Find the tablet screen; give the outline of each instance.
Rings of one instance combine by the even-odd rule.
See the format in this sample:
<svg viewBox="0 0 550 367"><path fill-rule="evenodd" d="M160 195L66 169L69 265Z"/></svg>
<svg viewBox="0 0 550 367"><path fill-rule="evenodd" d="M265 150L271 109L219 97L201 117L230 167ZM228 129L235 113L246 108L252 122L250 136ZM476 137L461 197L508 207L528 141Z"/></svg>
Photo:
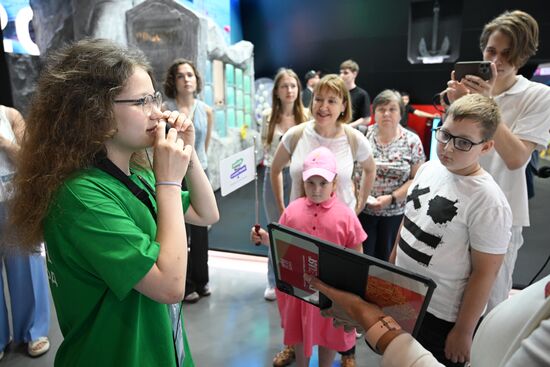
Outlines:
<svg viewBox="0 0 550 367"><path fill-rule="evenodd" d="M427 284L423 283L404 275L376 265L370 265L368 274L366 290L363 298L377 304L388 315L392 316L401 326L406 331L414 335L416 322L423 312L424 301L430 289Z"/></svg>
<svg viewBox="0 0 550 367"><path fill-rule="evenodd" d="M271 234L271 243L273 248L275 263L275 269L277 276L277 282L278 288L285 292L300 298L309 303L318 304L318 291L311 289L309 285L303 278L303 274L307 273L317 277L319 276L319 252L318 248L314 243L301 238L294 237L286 233L274 230Z"/></svg>
<svg viewBox="0 0 550 367"><path fill-rule="evenodd" d="M278 290L297 297L322 309L331 308L331 301L322 294L311 289L302 277L304 273L312 274L331 286L353 293L381 307L386 314L390 315L408 332L416 336L435 286L432 280L394 265L342 247L272 222L268 227L270 234L272 257Z"/></svg>

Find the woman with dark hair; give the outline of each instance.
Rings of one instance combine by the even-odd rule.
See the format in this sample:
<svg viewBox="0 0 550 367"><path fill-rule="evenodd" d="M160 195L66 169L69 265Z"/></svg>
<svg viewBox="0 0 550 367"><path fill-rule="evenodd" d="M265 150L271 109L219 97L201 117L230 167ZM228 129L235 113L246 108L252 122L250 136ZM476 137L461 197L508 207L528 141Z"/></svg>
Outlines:
<svg viewBox="0 0 550 367"><path fill-rule="evenodd" d="M208 169L207 151L210 141L213 123L213 111L207 104L196 98L202 89L202 79L194 63L185 59L176 59L169 68L164 83L164 92L168 99L165 103L165 107L169 110L176 110L188 116L193 123L195 130L195 143L194 147L202 167L206 174ZM208 227L188 224L187 226L190 251L188 261L185 301L191 303L197 302L201 297L210 295L208 261Z"/></svg>
<svg viewBox="0 0 550 367"><path fill-rule="evenodd" d="M262 115L261 136L264 149L264 164L266 168L263 185L263 200L265 213L268 223L279 221L280 213L273 192L270 179L271 164L273 157L282 137L288 129L303 122L307 119L307 109L304 109L300 98L301 86L299 79L293 70L284 68L279 70L274 80L274 85L272 91L272 107L264 111ZM276 287L270 252L268 252L268 284L264 292L264 298L269 301L273 301L276 299L275 288ZM286 205L289 201L290 187L291 183L288 166L283 167L283 184L285 196L284 200Z"/></svg>
<svg viewBox="0 0 550 367"><path fill-rule="evenodd" d="M12 219L22 250L33 251L41 240L45 241L50 287L64 339L56 355L55 366L135 366L139 365L194 366L183 327L180 302L184 295L187 262L186 221L203 226L217 221L219 216L214 196L193 146L195 139L193 125L184 114L160 110L162 95L154 90L150 67L142 53L123 48L107 40L82 40L51 54L42 74L32 103L14 182L15 192L11 207ZM149 146L154 148L154 165L146 158ZM188 181L189 191L180 190L184 175ZM167 122L173 126L166 135L165 128Z"/></svg>

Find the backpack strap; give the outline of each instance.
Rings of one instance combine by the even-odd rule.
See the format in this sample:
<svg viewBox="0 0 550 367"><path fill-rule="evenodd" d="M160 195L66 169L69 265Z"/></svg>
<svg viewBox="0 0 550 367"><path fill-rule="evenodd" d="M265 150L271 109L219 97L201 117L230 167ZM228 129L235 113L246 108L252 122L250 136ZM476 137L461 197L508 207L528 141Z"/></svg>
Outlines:
<svg viewBox="0 0 550 367"><path fill-rule="evenodd" d="M356 161L356 156L357 152L358 144L357 138L354 131L355 129L347 124L343 124L344 131L346 135L351 151L354 162Z"/></svg>
<svg viewBox="0 0 550 367"><path fill-rule="evenodd" d="M343 124L344 131L346 135L351 150L352 156L354 161L356 161L356 156L357 152L358 144L357 138L354 131L355 129L349 126L350 125ZM305 122L300 124L293 130L289 146L289 152L291 156L295 149L298 142L302 136L307 123Z"/></svg>
<svg viewBox="0 0 550 367"><path fill-rule="evenodd" d="M306 126L307 122L304 122L296 126L292 132L292 134L289 146L289 152L291 156L292 156L298 142L302 136Z"/></svg>

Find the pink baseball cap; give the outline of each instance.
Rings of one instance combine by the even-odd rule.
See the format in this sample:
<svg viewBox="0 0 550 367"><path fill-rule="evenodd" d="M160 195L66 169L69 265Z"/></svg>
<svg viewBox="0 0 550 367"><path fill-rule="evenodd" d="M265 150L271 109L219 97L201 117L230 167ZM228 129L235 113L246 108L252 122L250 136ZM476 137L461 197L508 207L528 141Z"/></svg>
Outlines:
<svg viewBox="0 0 550 367"><path fill-rule="evenodd" d="M317 175L325 178L328 182L332 182L337 172L336 158L332 152L327 147L319 147L308 154L304 162L302 176L304 181L313 176Z"/></svg>

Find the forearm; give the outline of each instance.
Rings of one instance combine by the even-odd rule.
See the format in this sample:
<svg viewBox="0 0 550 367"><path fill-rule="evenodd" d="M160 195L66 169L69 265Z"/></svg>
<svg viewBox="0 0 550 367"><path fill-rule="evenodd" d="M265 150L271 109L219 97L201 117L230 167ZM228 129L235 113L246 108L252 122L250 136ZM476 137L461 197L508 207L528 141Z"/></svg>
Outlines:
<svg viewBox="0 0 550 367"><path fill-rule="evenodd" d="M400 237L400 235L403 225L404 219L403 219L400 224L392 250L389 257L388 262L394 264L396 263L396 259L397 247L399 243L401 235Z"/></svg>
<svg viewBox="0 0 550 367"><path fill-rule="evenodd" d="M355 127L356 127L363 124L366 125L367 125L368 118L361 117L354 121L349 123L350 126Z"/></svg>
<svg viewBox="0 0 550 367"><path fill-rule="evenodd" d="M214 116L212 109L209 108L207 112L207 128L205 140L205 152L207 152L209 147L212 133Z"/></svg>
<svg viewBox="0 0 550 367"><path fill-rule="evenodd" d="M191 224L204 225L213 224L219 220L219 214L215 196L207 176L201 166L195 151L193 151L187 172L185 178L190 194L190 202L197 216L197 223L193 223Z"/></svg>
<svg viewBox="0 0 550 367"><path fill-rule="evenodd" d="M465 288L463 297L456 322L455 327L462 332L470 334L473 336L474 331L486 305L496 276L496 274L489 269L477 269L472 272Z"/></svg>
<svg viewBox="0 0 550 367"><path fill-rule="evenodd" d="M282 172L277 166L275 167L272 165L270 172L270 179L274 197L277 206L280 214L284 211L283 189L282 178Z"/></svg>
<svg viewBox="0 0 550 367"><path fill-rule="evenodd" d="M499 155L504 161L509 170L514 170L520 168L530 159L532 152L536 147L534 143L521 140L517 136L513 134L505 124L500 123L494 135L495 149Z"/></svg>
<svg viewBox="0 0 550 367"><path fill-rule="evenodd" d="M433 118L437 116L435 114L431 114L421 110L416 109L414 112L414 114L420 117L429 118Z"/></svg>
<svg viewBox="0 0 550 367"><path fill-rule="evenodd" d="M409 179L402 185L392 192L397 202L404 201L406 198L407 192L413 180Z"/></svg>
<svg viewBox="0 0 550 367"><path fill-rule="evenodd" d="M0 151L4 151L8 157L12 162L15 162L16 158L17 155L20 149L20 146L14 141L10 141L2 137L0 137Z"/></svg>
<svg viewBox="0 0 550 367"><path fill-rule="evenodd" d="M156 239L160 246L159 254L156 263L157 268L160 273L160 278L166 280L163 282L158 282L156 286L165 287L163 294L173 295L173 299L177 299L180 291L182 294L185 287L185 283L187 264L187 238L181 196L181 189L177 186L172 186L165 185L161 186L157 186L156 195L158 211L157 218L157 235ZM172 300L172 295L167 298Z"/></svg>
<svg viewBox="0 0 550 367"><path fill-rule="evenodd" d="M404 333L393 337L383 350L384 354L381 361L381 367L445 367L437 361L437 359L409 334ZM384 336L379 344L379 350L385 347L381 343Z"/></svg>
<svg viewBox="0 0 550 367"><path fill-rule="evenodd" d="M376 174L376 167L374 161L372 157L368 159L373 161L368 163L367 162L367 166L363 166L363 173L361 182L360 187L360 191L358 197L358 201L356 205L357 211L361 211L365 207L367 199L371 192L374 182Z"/></svg>

